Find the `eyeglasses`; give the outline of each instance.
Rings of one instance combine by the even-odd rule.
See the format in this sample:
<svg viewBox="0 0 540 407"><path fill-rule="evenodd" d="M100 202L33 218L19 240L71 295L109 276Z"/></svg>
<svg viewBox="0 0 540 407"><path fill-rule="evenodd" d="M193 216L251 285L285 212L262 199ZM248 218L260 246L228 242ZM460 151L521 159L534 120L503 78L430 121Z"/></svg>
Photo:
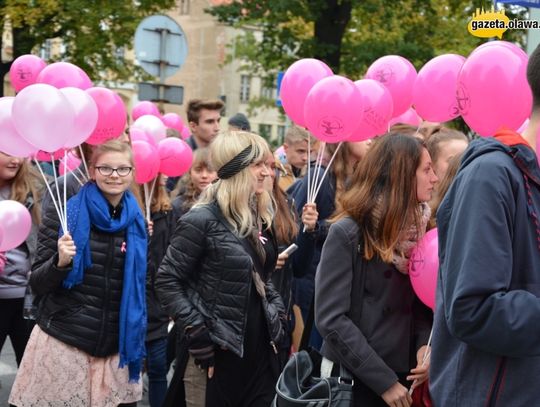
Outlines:
<svg viewBox="0 0 540 407"><path fill-rule="evenodd" d="M126 167L112 168L108 166L99 166L95 167L102 176L111 176L115 171L119 177L125 177L127 176L131 173L132 169L132 167Z"/></svg>

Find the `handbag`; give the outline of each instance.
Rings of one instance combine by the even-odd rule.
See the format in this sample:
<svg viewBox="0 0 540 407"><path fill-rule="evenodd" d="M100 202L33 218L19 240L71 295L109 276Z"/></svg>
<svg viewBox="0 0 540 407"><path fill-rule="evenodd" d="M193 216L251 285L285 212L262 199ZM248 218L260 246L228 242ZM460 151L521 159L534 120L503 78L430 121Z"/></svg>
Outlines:
<svg viewBox="0 0 540 407"><path fill-rule="evenodd" d="M351 374L342 366L340 366L339 376L323 378L315 376L314 373L320 371L321 354L312 350L310 354L306 351L301 351L292 355L282 372L276 385L276 395L273 400L272 407L293 407L306 406L329 407L351 407L353 404L353 386L354 382Z"/></svg>
<svg viewBox="0 0 540 407"><path fill-rule="evenodd" d="M305 350L294 353L285 366L276 385L276 395L273 402L272 407L314 406L321 407L353 407L353 378L350 372L340 363L336 363L339 368L339 377L332 376L324 378L319 377L315 372L320 372L320 368L322 357L318 352L312 349L309 353ZM359 295L363 296L366 275L363 262L357 260L363 256L363 247L358 236L351 244L354 248L352 262L353 276L352 287L359 287ZM314 320L314 302L312 301L302 339L301 349L307 348L308 340ZM361 314L362 305L351 312Z"/></svg>

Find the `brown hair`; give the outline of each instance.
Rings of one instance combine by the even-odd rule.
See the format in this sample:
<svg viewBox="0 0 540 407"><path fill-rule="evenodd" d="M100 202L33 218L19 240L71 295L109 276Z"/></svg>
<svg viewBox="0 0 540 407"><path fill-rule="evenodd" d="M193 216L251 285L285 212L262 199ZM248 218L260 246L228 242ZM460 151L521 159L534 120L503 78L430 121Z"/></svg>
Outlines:
<svg viewBox="0 0 540 407"><path fill-rule="evenodd" d="M211 171L215 171L210 160L209 148L197 148L193 153L193 161L190 169L187 173L183 175L181 179L171 193L172 198L182 194L183 198L183 209L188 210L190 209L198 198L200 194L193 182L191 176L191 170L198 167L203 167Z"/></svg>
<svg viewBox="0 0 540 407"><path fill-rule="evenodd" d="M468 143L470 141L465 134L457 130L444 127L441 127L437 132L432 133L426 143L427 148L430 154L431 158L434 163L437 161L439 154L441 150L440 145L445 142L453 140L459 140L464 141Z"/></svg>
<svg viewBox="0 0 540 407"><path fill-rule="evenodd" d="M272 188L273 197L276 205L276 212L274 218L274 225L275 233L278 244L289 244L294 242L299 231L299 227L297 221L297 217L294 211L287 201L287 195L279 186L279 175L276 175Z"/></svg>
<svg viewBox="0 0 540 407"><path fill-rule="evenodd" d="M369 260L376 255L380 256L383 261L390 262L397 244L403 231L408 229L413 222L420 231L420 217L416 183L416 172L420 162L424 142L417 138L405 135L387 135L375 139L370 147L370 151L354 171L352 187L340 198L341 210L331 221L350 215L360 226L364 244L364 257Z"/></svg>
<svg viewBox="0 0 540 407"><path fill-rule="evenodd" d="M22 159L21 165L16 175L10 182L10 199L18 202L24 205L30 195L32 197L34 202L31 211L32 219L35 224L39 224L41 220L41 205L40 207L41 196L38 187L42 181L41 177L26 159Z"/></svg>
<svg viewBox="0 0 540 407"><path fill-rule="evenodd" d="M428 229L432 229L436 227L436 213L441 203L458 171L461 162L462 154L452 157L449 161L447 170L445 174L438 184L435 189L433 198L430 204L432 211L431 217L428 224Z"/></svg>
<svg viewBox="0 0 540 407"><path fill-rule="evenodd" d="M340 197L346 188L346 184L352 174L350 172L350 162L352 158L350 151L348 147L348 143L345 142L339 149L333 162L329 170L333 175L336 183L335 200L336 207L339 207ZM336 151L339 144L327 144L326 147L329 156L332 156Z"/></svg>
<svg viewBox="0 0 540 407"><path fill-rule="evenodd" d="M193 122L199 125L200 112L202 109L213 110L218 110L221 112L225 104L219 99L211 100L193 99L188 102L187 109L187 117L188 123Z"/></svg>

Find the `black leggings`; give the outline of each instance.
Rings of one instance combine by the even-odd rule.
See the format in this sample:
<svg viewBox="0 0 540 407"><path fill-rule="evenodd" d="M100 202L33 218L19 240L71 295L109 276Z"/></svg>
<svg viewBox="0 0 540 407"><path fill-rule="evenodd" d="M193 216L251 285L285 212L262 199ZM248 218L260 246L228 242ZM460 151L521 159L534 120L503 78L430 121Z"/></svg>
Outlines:
<svg viewBox="0 0 540 407"><path fill-rule="evenodd" d="M25 348L29 338L32 329L35 321L23 319L23 308L24 298L16 298L14 299L0 299L0 351L1 351L8 335L9 336L15 353L17 365L19 366L23 356Z"/></svg>

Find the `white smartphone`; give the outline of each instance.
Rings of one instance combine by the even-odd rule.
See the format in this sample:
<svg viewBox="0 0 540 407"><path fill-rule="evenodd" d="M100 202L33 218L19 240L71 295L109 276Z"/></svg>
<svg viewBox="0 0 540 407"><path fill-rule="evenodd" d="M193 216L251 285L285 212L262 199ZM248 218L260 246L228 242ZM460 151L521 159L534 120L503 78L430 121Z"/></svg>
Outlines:
<svg viewBox="0 0 540 407"><path fill-rule="evenodd" d="M293 243L283 251L279 254L288 254L289 256L293 253L298 249L298 246L294 243Z"/></svg>

